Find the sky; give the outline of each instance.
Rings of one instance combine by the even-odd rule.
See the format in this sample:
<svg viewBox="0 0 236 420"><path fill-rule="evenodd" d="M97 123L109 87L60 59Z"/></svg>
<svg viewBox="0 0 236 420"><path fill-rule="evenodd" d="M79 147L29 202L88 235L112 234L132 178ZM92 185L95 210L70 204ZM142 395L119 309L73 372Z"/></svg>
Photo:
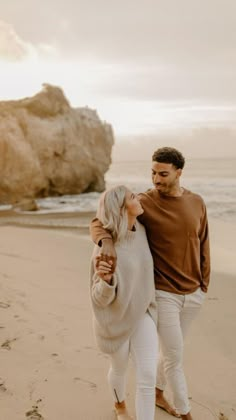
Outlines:
<svg viewBox="0 0 236 420"><path fill-rule="evenodd" d="M73 107L87 106L98 111L100 118L111 123L117 136L152 134L158 131L202 125L209 126L236 125L236 0L115 0L0 0L0 99L15 99L33 95L39 91L43 83L50 83L61 87Z"/></svg>

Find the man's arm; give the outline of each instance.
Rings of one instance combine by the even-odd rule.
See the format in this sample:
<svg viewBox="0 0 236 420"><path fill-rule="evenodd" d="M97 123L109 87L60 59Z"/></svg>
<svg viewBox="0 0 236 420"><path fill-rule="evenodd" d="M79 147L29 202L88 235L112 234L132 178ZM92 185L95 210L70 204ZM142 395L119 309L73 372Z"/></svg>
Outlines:
<svg viewBox="0 0 236 420"><path fill-rule="evenodd" d="M93 218L90 224L90 232L92 239L95 243L101 247L101 251L100 256L101 256L101 260L108 262L110 260L113 262L112 267L112 272L114 272L116 265L117 258L115 249L112 238L110 232L103 228L101 221L97 218Z"/></svg>
<svg viewBox="0 0 236 420"><path fill-rule="evenodd" d="M201 221L200 236L199 234L200 242L200 262L201 266L202 282L201 287L204 292L207 292L208 287L210 279L210 255L209 234L209 230L207 217L207 213L205 205L204 206L204 212L203 217Z"/></svg>
<svg viewBox="0 0 236 420"><path fill-rule="evenodd" d="M93 242L98 245L101 246L104 239L108 239L112 240L112 237L109 231L105 230L102 225L101 221L97 218L93 218L90 224L90 232Z"/></svg>

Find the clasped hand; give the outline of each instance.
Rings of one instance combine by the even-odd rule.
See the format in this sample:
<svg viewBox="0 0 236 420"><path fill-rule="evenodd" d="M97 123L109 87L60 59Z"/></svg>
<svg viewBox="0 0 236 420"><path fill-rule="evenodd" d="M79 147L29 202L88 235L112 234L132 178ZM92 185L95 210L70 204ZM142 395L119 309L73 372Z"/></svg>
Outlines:
<svg viewBox="0 0 236 420"><path fill-rule="evenodd" d="M112 267L113 263L112 259L105 261L104 262L104 257L103 255L99 255L95 257L95 261L96 271L97 275L103 280L109 283L110 283L113 275L113 271Z"/></svg>

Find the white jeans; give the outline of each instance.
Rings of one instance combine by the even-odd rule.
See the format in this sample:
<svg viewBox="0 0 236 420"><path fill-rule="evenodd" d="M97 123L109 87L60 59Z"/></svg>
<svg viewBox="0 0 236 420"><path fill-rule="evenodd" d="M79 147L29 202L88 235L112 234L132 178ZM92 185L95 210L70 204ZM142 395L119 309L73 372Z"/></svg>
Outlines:
<svg viewBox="0 0 236 420"><path fill-rule="evenodd" d="M108 380L112 393L114 401L119 402L125 400L125 394L126 378L129 356L130 353L135 366L136 374L136 420L153 420L155 412L155 390L157 365L158 343L156 326L153 320L147 312L140 321L135 331L129 339L119 348L117 352L111 355L111 366L108 375Z"/></svg>
<svg viewBox="0 0 236 420"><path fill-rule="evenodd" d="M205 293L199 288L193 293L185 295L180 295L159 290L156 290L156 296L158 311L158 328L161 350L161 356L157 371L157 381L156 385L158 389L164 390L167 381L173 394L173 400L177 411L181 414L187 414L191 409L188 398L188 394L186 381L183 368L183 341L188 329L192 322L198 314L204 301Z"/></svg>

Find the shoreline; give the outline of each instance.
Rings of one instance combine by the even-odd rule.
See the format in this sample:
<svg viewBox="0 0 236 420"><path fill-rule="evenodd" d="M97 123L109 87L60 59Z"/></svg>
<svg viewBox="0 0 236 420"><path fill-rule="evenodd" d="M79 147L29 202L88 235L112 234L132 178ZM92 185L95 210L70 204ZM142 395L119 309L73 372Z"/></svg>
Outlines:
<svg viewBox="0 0 236 420"><path fill-rule="evenodd" d="M25 226L29 223L29 226L36 226L45 224L45 226L52 226L54 225L59 227L64 225L67 226L84 226L88 227L91 220L96 215L96 211L87 211L55 212L51 211L47 213L39 213L36 211L22 211L10 209L8 210L0 210L0 226L13 223L17 223L19 225ZM232 225L236 227L236 220L224 220L219 217L209 216L208 214L209 224L217 222L223 224L227 226Z"/></svg>
<svg viewBox="0 0 236 420"><path fill-rule="evenodd" d="M89 224L93 217L95 217L96 211L76 212L70 212L72 213L64 212L65 213L52 212L44 214L38 214L34 212L22 212L11 210L5 210L0 212L0 226L14 226L21 227L55 229L75 230L79 232L77 233L83 232L89 229Z"/></svg>
<svg viewBox="0 0 236 420"><path fill-rule="evenodd" d="M33 212L23 212L11 210L6 210L4 211L0 211L0 226L6 226L24 228L41 229L70 232L75 235L89 235L89 226L91 221L96 215L96 211L72 212L52 213L40 214ZM220 219L209 217L210 242L212 262L212 267L214 267L215 271L230 274L235 274L236 270L235 258L236 240L236 223L232 222L224 221ZM222 268L222 260L225 262Z"/></svg>

